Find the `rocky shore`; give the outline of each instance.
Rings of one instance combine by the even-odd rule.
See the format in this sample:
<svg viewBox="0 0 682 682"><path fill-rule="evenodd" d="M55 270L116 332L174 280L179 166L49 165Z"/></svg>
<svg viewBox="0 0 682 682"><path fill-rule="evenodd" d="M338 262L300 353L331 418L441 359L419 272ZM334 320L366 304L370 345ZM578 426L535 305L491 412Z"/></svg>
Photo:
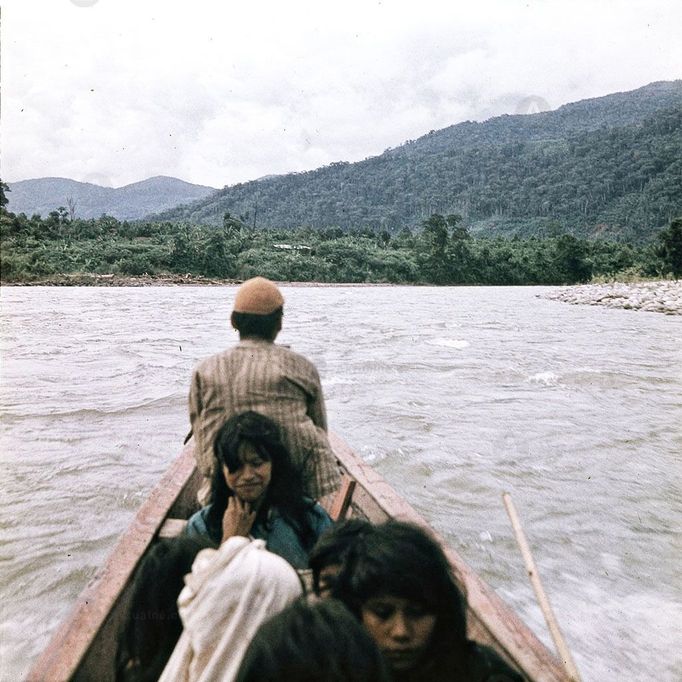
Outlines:
<svg viewBox="0 0 682 682"><path fill-rule="evenodd" d="M540 296L544 298L575 304L598 305L614 308L664 313L670 315L682 315L682 281L661 280L635 283L613 283L570 286L554 290Z"/></svg>

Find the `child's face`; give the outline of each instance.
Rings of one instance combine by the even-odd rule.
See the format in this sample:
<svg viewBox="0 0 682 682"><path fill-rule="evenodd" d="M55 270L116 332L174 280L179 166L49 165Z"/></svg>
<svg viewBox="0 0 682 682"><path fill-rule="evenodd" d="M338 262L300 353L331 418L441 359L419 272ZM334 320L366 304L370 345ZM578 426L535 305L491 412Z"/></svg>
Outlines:
<svg viewBox="0 0 682 682"><path fill-rule="evenodd" d="M363 606L361 612L363 623L394 670L408 670L416 666L424 654L431 640L436 625L436 615L426 610L423 605L406 599L389 595L382 595L367 600Z"/></svg>
<svg viewBox="0 0 682 682"><path fill-rule="evenodd" d="M239 448L240 466L233 473L223 466L223 471L227 485L242 502L255 503L263 497L270 483L272 474L272 463L263 459L254 446L247 442L243 442Z"/></svg>

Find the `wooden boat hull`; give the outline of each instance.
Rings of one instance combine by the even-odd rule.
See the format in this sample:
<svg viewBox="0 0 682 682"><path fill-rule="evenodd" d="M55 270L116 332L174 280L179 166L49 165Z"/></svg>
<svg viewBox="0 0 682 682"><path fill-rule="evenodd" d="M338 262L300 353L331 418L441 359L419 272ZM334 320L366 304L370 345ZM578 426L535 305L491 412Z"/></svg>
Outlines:
<svg viewBox="0 0 682 682"><path fill-rule="evenodd" d="M193 455L193 443L190 442L163 476L118 542L106 563L82 593L69 617L62 623L29 673L27 680L51 682L71 680L95 680L102 682L113 680L117 636L130 596L134 572L142 557L158 537L176 534L178 525L196 509L196 493L200 482ZM567 681L569 677L558 661L519 618L458 554L444 545L458 582L467 594L469 631L472 638L493 648L528 679L537 682ZM428 528L428 524L377 472L364 462L334 433L329 437L342 470L356 481L350 506L353 513L376 523L392 518L413 522Z"/></svg>

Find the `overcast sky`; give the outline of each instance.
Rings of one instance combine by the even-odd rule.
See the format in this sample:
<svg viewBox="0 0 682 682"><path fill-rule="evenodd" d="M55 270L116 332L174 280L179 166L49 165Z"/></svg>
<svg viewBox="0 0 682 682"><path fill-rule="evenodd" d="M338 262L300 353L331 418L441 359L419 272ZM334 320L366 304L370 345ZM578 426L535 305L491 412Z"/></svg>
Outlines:
<svg viewBox="0 0 682 682"><path fill-rule="evenodd" d="M682 77L682 3L677 0L608 1L424 0L401 1L201 0L11 0L2 3L2 179L10 181L54 175L116 187L160 174L217 187L267 175L306 170L340 160L356 161L453 123L560 104Z"/></svg>

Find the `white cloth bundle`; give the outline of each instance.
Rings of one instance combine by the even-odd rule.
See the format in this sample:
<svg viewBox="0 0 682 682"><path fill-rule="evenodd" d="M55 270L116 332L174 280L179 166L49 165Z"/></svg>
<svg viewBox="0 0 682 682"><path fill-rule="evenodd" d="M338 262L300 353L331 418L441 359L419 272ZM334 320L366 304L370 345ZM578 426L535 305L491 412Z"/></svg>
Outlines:
<svg viewBox="0 0 682 682"><path fill-rule="evenodd" d="M195 559L191 573L185 576L185 586L177 599L184 630L160 678L160 682L231 682L237 673L245 651L259 626L301 595L302 588L295 570L282 558L266 550L264 541L232 536L217 549L202 550Z"/></svg>

